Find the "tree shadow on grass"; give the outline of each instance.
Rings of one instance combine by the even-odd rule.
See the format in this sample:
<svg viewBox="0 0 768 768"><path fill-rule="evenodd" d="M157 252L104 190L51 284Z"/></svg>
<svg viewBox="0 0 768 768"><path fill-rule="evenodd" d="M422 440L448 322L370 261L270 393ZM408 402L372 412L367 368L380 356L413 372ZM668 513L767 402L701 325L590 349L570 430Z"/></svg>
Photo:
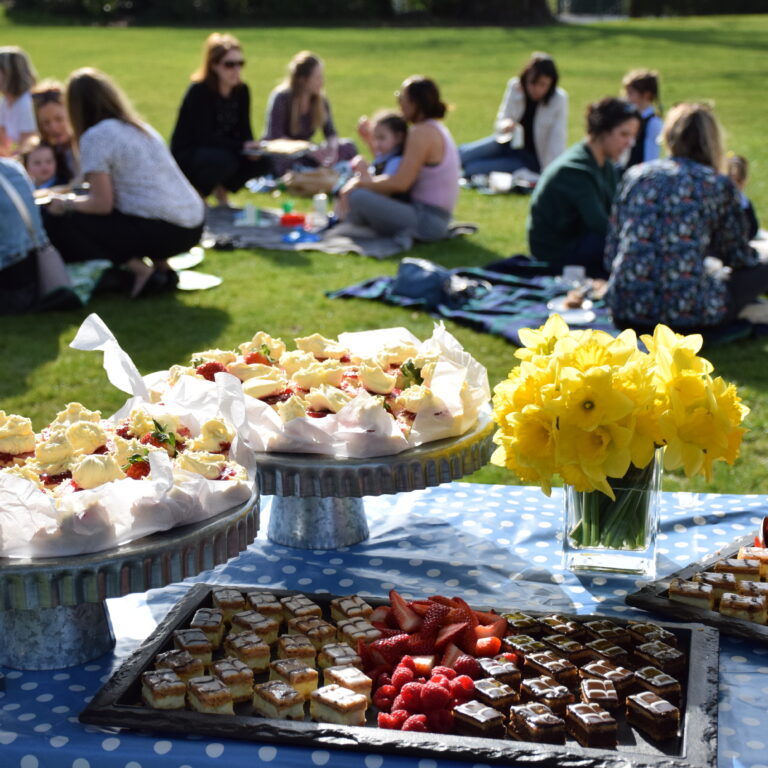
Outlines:
<svg viewBox="0 0 768 768"><path fill-rule="evenodd" d="M222 329L229 321L229 314L219 308L184 305L177 301L174 295L147 298L134 303L122 298L103 297L93 300L86 309L75 312L59 312L3 318L0 334L0 356L14 364L0 375L0 399L25 392L34 372L65 354L66 346L74 337L81 322L92 312L100 316L143 374L168 367L175 362L182 363L194 352L209 347L220 334Z"/></svg>

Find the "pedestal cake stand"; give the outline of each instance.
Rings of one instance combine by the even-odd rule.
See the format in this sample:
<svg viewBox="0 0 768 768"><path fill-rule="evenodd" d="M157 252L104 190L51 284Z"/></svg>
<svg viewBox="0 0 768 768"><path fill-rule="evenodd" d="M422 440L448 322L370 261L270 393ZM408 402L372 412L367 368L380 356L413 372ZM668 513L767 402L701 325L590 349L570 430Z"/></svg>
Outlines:
<svg viewBox="0 0 768 768"><path fill-rule="evenodd" d="M115 643L105 599L168 585L225 562L246 548L255 539L259 525L259 498L255 492L249 501L201 522L154 534L124 545L92 554L58 558L0 559L0 665L27 670L55 669L82 664L109 651Z"/></svg>
<svg viewBox="0 0 768 768"><path fill-rule="evenodd" d="M493 448L492 437L495 428L488 414L483 414L472 429L460 436L424 444L395 455L365 459L350 459L308 454L274 453L258 453L257 458L257 473L262 494L274 494L267 534L270 540L288 546L309 549L338 549L368 539L369 533L362 497L412 491L452 481L481 468L489 459Z"/></svg>

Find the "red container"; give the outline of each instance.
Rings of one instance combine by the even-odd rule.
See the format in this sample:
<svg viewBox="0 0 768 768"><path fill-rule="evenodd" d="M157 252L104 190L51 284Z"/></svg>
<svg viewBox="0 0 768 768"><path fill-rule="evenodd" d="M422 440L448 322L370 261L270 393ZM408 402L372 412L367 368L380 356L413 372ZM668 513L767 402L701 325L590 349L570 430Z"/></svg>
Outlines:
<svg viewBox="0 0 768 768"><path fill-rule="evenodd" d="M305 214L299 213L284 213L280 219L280 225L284 227L290 227L303 226L305 223Z"/></svg>

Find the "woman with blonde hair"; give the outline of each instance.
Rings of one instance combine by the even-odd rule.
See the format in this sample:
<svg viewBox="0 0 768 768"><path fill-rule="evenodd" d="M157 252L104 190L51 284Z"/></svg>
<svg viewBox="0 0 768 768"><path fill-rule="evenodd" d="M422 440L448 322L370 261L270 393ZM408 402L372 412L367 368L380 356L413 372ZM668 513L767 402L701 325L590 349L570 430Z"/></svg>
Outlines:
<svg viewBox="0 0 768 768"><path fill-rule="evenodd" d="M205 39L201 64L191 77L192 83L188 88L180 108L171 140L171 152L184 173L203 198L213 193L220 204L227 204L227 193L239 190L249 178L259 175L265 170L265 161L249 158L245 153L256 148L250 121L250 95L248 87L241 77L245 62L240 41L233 35L215 32Z"/></svg>
<svg viewBox="0 0 768 768"><path fill-rule="evenodd" d="M318 130L322 130L325 140L318 149L290 162L275 161L275 172L280 173L288 169L292 163L332 165L339 160L350 160L358 153L355 144L347 139L339 139L334 125L329 103L324 91L324 62L315 54L309 51L301 51L294 56L289 64L287 78L270 94L267 111L264 140L285 139L310 141Z"/></svg>
<svg viewBox="0 0 768 768"><path fill-rule="evenodd" d="M106 258L132 272L131 297L176 287L175 273L167 269L165 259L190 248L199 241L204 217L204 204L179 169L160 135L140 118L118 86L104 73L91 67L72 72L66 84L66 99L69 117L80 158L81 171L89 185L88 195L74 199L54 196L44 213L45 225L51 240L67 262ZM154 266L144 263L144 257L152 259Z"/></svg>
<svg viewBox="0 0 768 768"><path fill-rule="evenodd" d="M62 84L55 80L47 79L35 85L31 92L37 126L41 141L53 147L56 161L56 185L69 183L78 173L78 165L74 150L74 137L64 101L64 89Z"/></svg>
<svg viewBox="0 0 768 768"><path fill-rule="evenodd" d="M28 56L21 48L14 46L1 46L0 51L0 93L3 97L0 103L0 156L9 156L19 151L27 141L37 136L37 129L30 91L38 77Z"/></svg>
<svg viewBox="0 0 768 768"><path fill-rule="evenodd" d="M723 174L723 148L721 128L710 107L700 104L682 103L669 110L661 135L671 157L631 167L626 173L614 205L606 247L606 266L611 272L606 298L617 325L645 330L661 322L682 331L716 326L733 321L745 306L768 289L768 266L748 244L738 191L730 180ZM717 257L727 269L707 270L705 257Z"/></svg>

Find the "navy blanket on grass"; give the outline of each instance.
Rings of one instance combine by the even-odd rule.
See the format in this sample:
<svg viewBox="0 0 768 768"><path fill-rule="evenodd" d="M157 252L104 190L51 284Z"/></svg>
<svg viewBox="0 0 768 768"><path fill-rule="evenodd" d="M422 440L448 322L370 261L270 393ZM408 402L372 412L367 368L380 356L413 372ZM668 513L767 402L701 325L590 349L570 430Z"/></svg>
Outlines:
<svg viewBox="0 0 768 768"><path fill-rule="evenodd" d="M523 328L537 328L544 324L551 313L546 304L567 292L559 277L545 273L547 267L523 257L515 256L480 268L459 268L448 270L425 260L402 260L399 276L381 276L326 294L331 298L356 298L373 299L400 306L417 307L432 314L469 325L478 330L500 336L520 347L519 331ZM747 320L737 320L729 326L701 331L706 344L723 343L749 337L754 328ZM584 326L567 320L572 328L591 328L617 335L620 331L613 323L611 315L602 301L595 301L592 308L595 317ZM407 274L403 275L403 266L409 262Z"/></svg>

